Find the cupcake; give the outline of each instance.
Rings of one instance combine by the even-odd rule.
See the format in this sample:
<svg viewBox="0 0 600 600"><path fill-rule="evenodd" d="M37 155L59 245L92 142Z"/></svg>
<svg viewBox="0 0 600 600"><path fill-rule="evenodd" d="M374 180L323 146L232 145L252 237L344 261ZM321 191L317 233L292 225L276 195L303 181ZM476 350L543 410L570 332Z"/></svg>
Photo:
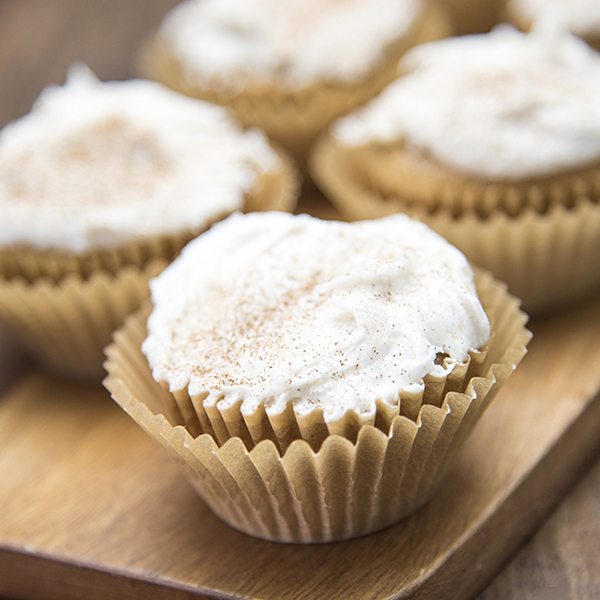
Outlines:
<svg viewBox="0 0 600 600"><path fill-rule="evenodd" d="M65 86L46 89L28 115L6 127L0 134L0 317L8 321L42 360L64 372L85 377L101 374L102 348L127 311L137 308L147 295L147 278L159 268L155 259L169 260L193 237L232 212L244 209L289 208L294 204L296 181L290 163L273 149L259 131L242 131L221 108L183 97L152 82L136 81L100 83L86 70L75 71Z"/></svg>
<svg viewBox="0 0 600 600"><path fill-rule="evenodd" d="M335 122L316 148L311 159L312 176L345 216L352 218L371 218L403 210L424 220L467 254L469 259L507 281L512 291L523 298L526 309L539 311L588 294L600 285L600 273L595 265L600 247L600 104L600 56L570 34L521 33L504 26L489 34L450 39L417 47L401 63L402 76L365 107Z"/></svg>
<svg viewBox="0 0 600 600"><path fill-rule="evenodd" d="M351 224L276 213L231 216L186 247L179 258L151 282L152 307L131 317L108 350L106 387L129 415L184 465L195 487L214 512L232 526L257 537L284 542L320 542L350 538L383 528L410 514L431 497L456 450L499 388L524 355L529 336L516 300L488 275L475 276L463 255L424 225L402 215Z"/></svg>
<svg viewBox="0 0 600 600"><path fill-rule="evenodd" d="M142 57L142 69L148 75L183 93L230 107L243 124L263 128L270 137L303 161L314 138L333 119L372 97L394 78L398 59L406 50L417 43L443 37L451 32L444 12L429 0L381 0L376 7L366 0L323 1L291 0L282 3L271 0L187 0L169 14Z"/></svg>
<svg viewBox="0 0 600 600"><path fill-rule="evenodd" d="M506 14L509 20L526 32L534 27L544 27L567 30L583 39L596 50L600 50L600 6L596 0L507 0L506 9Z"/></svg>

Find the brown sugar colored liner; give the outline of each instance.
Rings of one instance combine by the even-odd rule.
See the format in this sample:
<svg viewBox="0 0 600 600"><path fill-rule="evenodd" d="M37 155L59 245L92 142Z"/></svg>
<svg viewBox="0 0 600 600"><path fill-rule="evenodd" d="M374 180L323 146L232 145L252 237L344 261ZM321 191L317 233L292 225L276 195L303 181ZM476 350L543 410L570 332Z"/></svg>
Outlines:
<svg viewBox="0 0 600 600"><path fill-rule="evenodd" d="M600 288L600 270L596 267L600 250L600 177L589 172L580 178L561 178L550 189L533 186L523 189L521 197L515 192L504 199L499 199L500 187L491 189L479 205L488 204L485 215L472 208L476 193L464 196L465 206L459 210L455 205L461 198L457 189L447 193L447 198L455 198L456 202L431 210L427 207L413 202L407 202L390 192L392 185L380 181L385 172L382 168L375 174L360 166L358 157L335 143L331 138L324 138L312 158L313 176L342 214L349 219L374 218L402 211L423 221L461 250L471 262L490 271L507 283L511 292L521 298L527 312L539 314L585 297ZM396 175L393 170L386 173L388 181Z"/></svg>
<svg viewBox="0 0 600 600"><path fill-rule="evenodd" d="M324 135L316 146L310 161L312 174L318 184L325 189L342 212L356 218L372 218L407 209L431 212L444 211L456 216L471 212L483 219L500 210L513 218L529 208L542 213L556 206L572 207L579 198L587 197L600 204L600 163L569 172L541 178L519 181L488 181L455 172L417 150L406 148L402 143L386 145L375 144L355 147L345 146L330 135Z"/></svg>
<svg viewBox="0 0 600 600"><path fill-rule="evenodd" d="M185 72L185 68L164 42L153 41L146 48L141 57L141 69L144 75L186 95L209 101L229 107L242 124L261 128L275 141L288 151L303 167L310 147L316 137L335 118L362 104L377 94L389 83L396 78L397 63L404 52L417 44L446 37L452 33L452 25L445 10L434 2L430 2L410 33L389 47L380 66L364 79L350 84L337 84L330 82L317 82L298 89L287 89L273 81L256 81L234 88L226 82L209 82L191 81Z"/></svg>
<svg viewBox="0 0 600 600"><path fill-rule="evenodd" d="M512 293L520 297L527 311L538 315L588 297L600 290L600 270L598 266L600 254L600 205L582 197L572 208L557 206L542 214L529 209L514 220L499 211L483 221L472 215L454 220L443 214L431 216L415 214L465 253L474 263L493 272L500 279L507 282Z"/></svg>
<svg viewBox="0 0 600 600"><path fill-rule="evenodd" d="M407 516L430 499L457 450L496 393L524 356L530 335L525 326L527 318L519 309L518 301L507 293L505 287L486 274L478 275L478 291L491 322L493 333L481 362L472 361L454 383L457 389L445 392L439 402L432 404L423 401L411 419L402 409L390 419L389 428L381 422L348 429L351 438L342 435L346 427L337 427L340 433L328 434L316 445L315 440L295 439L283 452L273 440L266 439L257 443L236 436L220 441L210 433L199 433L202 424L195 420L187 405L154 380L140 347L146 333L147 308L135 314L117 334L107 352L105 385L117 403L182 465L194 486L216 515L233 527L253 536L274 541L308 543L348 539L381 529ZM426 398L438 398L440 394L425 392ZM288 420L295 420L292 412Z"/></svg>
<svg viewBox="0 0 600 600"><path fill-rule="evenodd" d="M41 279L32 284L20 278L0 279L0 316L21 339L32 356L48 368L70 378L91 381L99 381L103 374L103 349L110 340L113 331L122 324L126 316L143 304L149 297L147 281L150 277L157 275L167 262L158 258L143 269L136 267L123 267L116 276L103 272L98 272L86 280L75 274L68 275L58 284L46 279Z"/></svg>
<svg viewBox="0 0 600 600"><path fill-rule="evenodd" d="M241 414L239 405L222 408L218 404L207 406L204 402L208 391L193 396L185 389L173 391L172 395L187 428L192 434L209 433L220 445L232 437L239 437L249 449L264 439L271 439L282 453L295 441L300 438L306 441L314 450L318 450L327 437L336 434L354 441L365 424L388 432L394 419L399 414L416 421L423 405L441 406L445 396L448 392L464 389L466 379L478 373L487 356L487 347L479 351L471 352L464 364L458 364L447 376L436 376L428 375L425 379L425 389L421 392L402 392L397 407L391 407L386 403L378 401L376 413L370 416L358 415L350 410L339 422L326 423L321 409L316 409L307 414L295 414L290 403L285 411L279 414L268 414L263 405L253 414ZM167 390L167 382L159 382Z"/></svg>

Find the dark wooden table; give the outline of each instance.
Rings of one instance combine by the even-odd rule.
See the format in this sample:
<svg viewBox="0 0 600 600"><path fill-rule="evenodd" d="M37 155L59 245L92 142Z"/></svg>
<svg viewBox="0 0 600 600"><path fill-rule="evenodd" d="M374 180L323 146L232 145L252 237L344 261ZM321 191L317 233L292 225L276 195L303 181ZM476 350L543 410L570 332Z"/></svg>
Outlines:
<svg viewBox="0 0 600 600"><path fill-rule="evenodd" d="M135 54L146 35L158 24L166 10L177 2L169 0L0 0L0 125L25 113L44 85L63 82L67 66L76 61L87 62L102 79L118 79L130 77L135 73ZM481 596L484 600L590 598L600 595L600 462L596 462L544 525ZM0 348L1 364L13 363L14 372L18 369L19 362L13 348Z"/></svg>

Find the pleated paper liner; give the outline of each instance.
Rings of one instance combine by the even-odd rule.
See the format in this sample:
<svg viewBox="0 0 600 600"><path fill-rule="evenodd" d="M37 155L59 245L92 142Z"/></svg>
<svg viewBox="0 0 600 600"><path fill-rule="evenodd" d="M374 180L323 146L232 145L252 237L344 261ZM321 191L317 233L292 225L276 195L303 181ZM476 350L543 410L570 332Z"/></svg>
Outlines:
<svg viewBox="0 0 600 600"><path fill-rule="evenodd" d="M413 213L456 246L474 263L493 272L495 276L507 283L511 292L520 297L526 310L537 315L585 298L600 291L600 205L581 197L571 209L559 205L542 214L530 209L514 220L501 212L495 213L485 220L472 215L454 219L443 213L432 215Z"/></svg>
<svg viewBox="0 0 600 600"><path fill-rule="evenodd" d="M225 82L193 81L186 74L186 68L163 41L156 40L148 44L141 56L141 70L144 76L154 79L181 93L229 107L242 124L261 128L275 141L292 154L302 167L305 163L309 149L316 136L335 118L362 104L377 94L389 83L395 79L398 60L405 51L416 44L446 37L452 33L452 25L445 10L431 2L411 32L388 48L380 66L364 79L348 84L316 82L298 89L288 89L278 85L276 81L253 81L247 84L232 86Z"/></svg>
<svg viewBox="0 0 600 600"><path fill-rule="evenodd" d="M384 420L354 428L338 427L339 433L327 435L316 449L305 439L295 439L283 452L273 440L267 439L257 442L231 435L223 443L210 433L199 433L199 427L187 405L154 380L140 347L146 333L147 308L130 317L107 350L105 387L127 413L185 467L185 471L198 492L214 513L234 528L260 538L282 542L309 543L348 539L381 529L407 516L430 499L458 448L498 390L524 356L530 335L525 327L526 317L519 309L518 301L507 293L505 287L486 274L478 276L478 290L493 326L493 335L485 353L480 355L481 361L472 361L448 388L438 405L439 391L425 392L425 398L412 418L400 407L387 425Z"/></svg>
<svg viewBox="0 0 600 600"><path fill-rule="evenodd" d="M0 316L24 343L31 355L46 367L67 377L84 381L100 381L103 375L103 349L110 341L112 332L124 322L126 316L144 304L149 298L148 279L160 272L168 262L162 259L155 259L143 268L131 266L121 268L116 276L99 270L87 280L74 273L65 277L58 283L42 278L33 283L20 278L0 279Z"/></svg>
<svg viewBox="0 0 600 600"><path fill-rule="evenodd" d="M21 277L34 283L38 278L46 278L58 283L66 274L76 274L84 278L88 277L101 270L115 275L125 265L134 265L141 269L149 261L155 258L173 259L185 244L216 222L226 217L228 212L215 216L211 222L198 229L188 229L136 239L118 247L103 249L95 249L82 253L42 249L26 246L0 248L0 275L6 278ZM281 159L281 168L277 171L258 174L255 189L245 197L244 211L271 210L291 211L295 208L300 186L299 176L291 160L285 154L278 152Z"/></svg>
<svg viewBox="0 0 600 600"><path fill-rule="evenodd" d="M280 414L269 414L262 405L253 414L241 414L239 404L222 408L218 402L209 404L207 400L208 391L191 396L186 389L174 391L172 395L185 425L193 436L205 433L210 435L220 444L224 444L230 437L239 437L249 449L267 438L273 441L281 452L285 452L295 439L304 439L316 452L328 436L336 434L347 438L354 442L360 429L366 425L374 426L385 432L389 431L392 421L399 414L416 421L423 404L441 406L447 393L464 389L469 378L480 374L481 365L486 361L487 347L479 351L471 352L464 364L458 364L447 376L426 376L424 392L401 392L398 406L392 407L382 402L377 403L377 410L369 415L348 412L339 422L327 423L324 419L322 409L316 409L307 414L297 414L289 403L287 410ZM163 388L168 389L167 382L159 382Z"/></svg>
<svg viewBox="0 0 600 600"><path fill-rule="evenodd" d="M600 254L600 194L581 183L573 188L568 202L542 202L536 207L533 201L514 216L499 207L483 218L477 212L465 210L456 215L451 209L440 209L430 212L422 206L402 202L396 197L387 197L380 186L380 181L366 179L353 162L347 162L345 153L339 153L331 143L325 142L314 156L313 168L315 179L344 216L353 219L380 217L398 212L405 212L425 222L463 252L471 262L492 272L497 277L507 283L511 292L522 299L524 308L529 312L539 314L585 297L600 289L600 270L597 265ZM596 199L591 199L587 192L596 193Z"/></svg>
<svg viewBox="0 0 600 600"><path fill-rule="evenodd" d="M406 147L401 143L385 145L379 144L351 147L338 142L329 134L319 141L311 157L311 173L315 181L331 194L333 200L343 213L352 214L353 218L371 218L410 208L431 211L444 210L459 216L470 211L484 218L500 210L513 217L530 208L542 213L555 205L570 207L583 196L600 203L600 163L549 177L512 182L486 181L455 172L417 151ZM350 186L361 188L355 192L376 193L378 201L372 204L345 199ZM340 185L345 188L343 196L339 191Z"/></svg>
<svg viewBox="0 0 600 600"><path fill-rule="evenodd" d="M179 251L193 236L193 232L189 230L166 236L156 236L114 248L102 249L79 253L50 249L38 249L31 246L15 246L0 248L0 276L7 280L18 279L34 284L42 279L57 284L70 275L83 280L99 272L114 275L125 266L141 267L153 258L166 258L175 256Z"/></svg>

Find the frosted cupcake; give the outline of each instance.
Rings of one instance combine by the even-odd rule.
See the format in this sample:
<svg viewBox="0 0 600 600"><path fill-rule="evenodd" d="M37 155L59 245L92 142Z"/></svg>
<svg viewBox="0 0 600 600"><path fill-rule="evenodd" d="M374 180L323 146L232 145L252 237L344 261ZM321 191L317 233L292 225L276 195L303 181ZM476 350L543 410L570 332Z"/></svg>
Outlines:
<svg viewBox="0 0 600 600"><path fill-rule="evenodd" d="M257 126L302 161L311 142L331 120L372 97L394 78L398 59L406 50L417 43L449 35L448 21L437 6L426 0L381 0L374 11L373 4L365 0L324 1L320 0L295 0L282 3L272 0L191 0L181 4L168 15L142 59L144 72L181 92L231 107L239 120L246 125Z"/></svg>
<svg viewBox="0 0 600 600"><path fill-rule="evenodd" d="M180 257L151 283L152 311L146 325L147 310L128 322L109 351L107 388L137 422L186 463L193 482L215 512L233 526L256 536L282 541L324 541L352 537L387 526L413 511L431 496L451 456L499 387L523 355L528 337L518 305L490 278L482 275L477 282L464 256L427 227L404 216L351 224L273 213L231 217L187 246Z"/></svg>
<svg viewBox="0 0 600 600"><path fill-rule="evenodd" d="M600 56L569 34L550 36L541 33L523 34L504 26L484 35L455 38L422 46L410 52L400 65L404 75L364 108L336 122L315 151L312 160L313 177L345 215L354 218L373 217L404 210L419 216L466 253L471 260L491 270L507 282L531 310L546 308L588 293L600 283L600 275L594 267L600 246L600 109L596 99L600 93Z"/></svg>
<svg viewBox="0 0 600 600"><path fill-rule="evenodd" d="M512 22L522 29L527 31L535 27L541 27L567 30L583 39L596 50L600 50L600 7L597 0L508 0L506 7L507 15Z"/></svg>
<svg viewBox="0 0 600 600"><path fill-rule="evenodd" d="M101 342L108 342L112 325L119 324L125 310L137 307L146 294L147 268L152 259L171 259L188 240L232 212L244 209L292 207L295 199L295 176L287 161L271 148L263 135L256 131L243 132L221 108L179 96L153 82L136 81L100 83L88 71L78 70L65 86L46 89L29 115L7 126L0 134L0 315L17 328L36 353L62 370L82 374L101 371ZM92 353L94 361L81 362ZM57 345L65 345L64 352L57 352ZM91 329L95 332L84 338L84 332ZM70 364L62 364L70 354Z"/></svg>

